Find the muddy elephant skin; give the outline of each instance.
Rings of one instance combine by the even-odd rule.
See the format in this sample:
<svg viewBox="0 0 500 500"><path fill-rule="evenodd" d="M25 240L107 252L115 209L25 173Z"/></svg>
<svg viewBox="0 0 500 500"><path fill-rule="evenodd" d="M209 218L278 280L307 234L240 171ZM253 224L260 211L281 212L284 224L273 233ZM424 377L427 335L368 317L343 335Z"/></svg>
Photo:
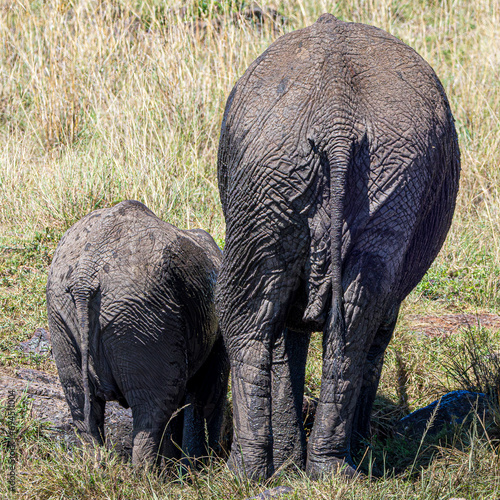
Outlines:
<svg viewBox="0 0 500 500"><path fill-rule="evenodd" d="M133 201L125 201L111 208L94 211L70 228L62 238L55 252L47 283L47 307L54 357L75 425L83 438L103 444L105 401L116 400L133 411L133 463L150 465L158 462L161 456L179 457L179 445L190 457L205 453L205 424L212 447L218 440L227 387L229 364L216 318L214 300L215 286L222 255L212 237L202 230L183 231L161 220L143 204ZM185 404L190 404L184 411L184 429L182 418L176 416L166 428L172 413Z"/></svg>
<svg viewBox="0 0 500 500"><path fill-rule="evenodd" d="M371 409L379 381L384 352L394 329L400 304L426 272L441 247L451 223L459 183L460 157L454 122L443 87L432 69L414 50L382 30L362 24L345 23L326 13L314 25L282 36L255 61L236 84L227 101L222 126L218 160L219 190L226 222L226 244L215 297L220 324L230 358L235 435L229 465L251 477L265 478L291 460L314 476L342 468L346 474L354 474L350 449L368 435ZM314 426L307 447L300 418L309 333L323 331L323 367L320 397Z"/></svg>

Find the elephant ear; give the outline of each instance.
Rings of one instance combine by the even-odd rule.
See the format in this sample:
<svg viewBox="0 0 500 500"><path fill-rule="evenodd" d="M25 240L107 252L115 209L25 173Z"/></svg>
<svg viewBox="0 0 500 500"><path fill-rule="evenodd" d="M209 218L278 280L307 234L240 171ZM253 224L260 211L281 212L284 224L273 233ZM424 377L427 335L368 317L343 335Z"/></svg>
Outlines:
<svg viewBox="0 0 500 500"><path fill-rule="evenodd" d="M336 17L329 13L324 13L317 19L316 23L322 24L321 23L325 24L332 23L336 23L340 22Z"/></svg>
<svg viewBox="0 0 500 500"><path fill-rule="evenodd" d="M198 228L187 231L187 234L194 237L196 241L206 254L214 263L214 264L218 269L220 267L222 260L222 252L213 238L210 234L203 230Z"/></svg>

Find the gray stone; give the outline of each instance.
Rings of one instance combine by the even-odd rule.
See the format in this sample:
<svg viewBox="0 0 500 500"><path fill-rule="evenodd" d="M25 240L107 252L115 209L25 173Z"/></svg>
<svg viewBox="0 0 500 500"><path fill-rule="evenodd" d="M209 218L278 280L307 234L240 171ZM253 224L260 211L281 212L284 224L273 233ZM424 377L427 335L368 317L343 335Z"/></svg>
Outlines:
<svg viewBox="0 0 500 500"><path fill-rule="evenodd" d="M51 354L51 350L50 333L43 328L37 328L34 333L32 338L26 341L19 344L18 348L26 354L31 354L35 355L48 356Z"/></svg>
<svg viewBox="0 0 500 500"><path fill-rule="evenodd" d="M464 423L473 416L476 411L481 418L488 415L489 411L489 401L487 396L482 393L477 393L461 390L448 393L432 403L425 407L415 411L400 420L396 426L396 433L402 435L415 438L420 438L424 433L430 419L434 411L436 412L434 419L427 433L429 435L434 435L438 433L447 426L459 425Z"/></svg>

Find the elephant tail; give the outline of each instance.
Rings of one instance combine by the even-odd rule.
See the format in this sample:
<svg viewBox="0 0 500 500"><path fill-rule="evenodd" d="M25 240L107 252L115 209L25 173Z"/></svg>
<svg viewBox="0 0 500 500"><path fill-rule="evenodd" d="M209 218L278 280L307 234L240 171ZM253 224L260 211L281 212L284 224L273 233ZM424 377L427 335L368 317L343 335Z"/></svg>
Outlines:
<svg viewBox="0 0 500 500"><path fill-rule="evenodd" d="M80 338L81 364L82 382L84 394L84 419L86 431L90 433L90 414L91 410L90 401L89 372L89 340L90 336L89 307L89 300L87 294L78 294L75 300L76 304Z"/></svg>
<svg viewBox="0 0 500 500"><path fill-rule="evenodd" d="M351 160L352 148L352 143L344 139L334 150L329 160L330 166L330 195L329 199L330 217L330 232L329 236L330 248L330 272L332 299L330 312L327 326L329 333L341 338L345 337L345 321L344 302L342 280L342 241L344 218L344 205L346 186L347 171Z"/></svg>
<svg viewBox="0 0 500 500"><path fill-rule="evenodd" d="M308 300L303 317L305 323L310 322L320 324L328 323L327 328L341 335L345 332L345 323L343 301L342 272L342 237L344 218L344 205L347 170L351 159L352 150L351 143L345 139L334 148L332 154L328 154L318 148L313 140L309 139L312 149L318 156L324 171L330 171L329 197L325 197L326 205L323 213L329 214L329 219L319 215L311 235L311 246L309 258L309 268L307 278ZM331 304L327 303L331 296Z"/></svg>
<svg viewBox="0 0 500 500"><path fill-rule="evenodd" d="M78 269L75 274L73 282L70 288L74 299L76 309L80 340L81 368L82 383L84 395L84 421L87 432L91 434L90 421L91 406L90 383L90 346L93 327L91 320L90 302L97 293L99 288L97 277L98 266L95 266L93 256L84 255L79 259Z"/></svg>
<svg viewBox="0 0 500 500"><path fill-rule="evenodd" d="M352 144L347 141L334 150L330 162L330 239L330 273L332 296L332 302L327 327L334 336L343 338L345 334L344 293L342 285L342 231L344 223L344 206L347 171L351 158Z"/></svg>

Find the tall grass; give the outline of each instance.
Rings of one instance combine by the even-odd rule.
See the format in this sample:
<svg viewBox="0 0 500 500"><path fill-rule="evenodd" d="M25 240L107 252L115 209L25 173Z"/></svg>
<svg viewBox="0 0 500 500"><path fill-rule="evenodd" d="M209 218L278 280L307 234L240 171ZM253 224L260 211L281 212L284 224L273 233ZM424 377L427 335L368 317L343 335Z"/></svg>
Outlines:
<svg viewBox="0 0 500 500"><path fill-rule="evenodd" d="M0 221L6 231L22 237L52 224L65 228L93 208L109 205L126 198L140 199L161 215L180 227L203 226L220 238L223 234L216 183L215 168L218 135L223 105L231 86L253 58L269 43L271 37L231 18L217 31L209 19L204 30L196 30L195 19L147 3L69 2L55 0L50 2L5 4L0 28L2 37L1 69L6 82L1 98L1 196L4 201L0 210Z"/></svg>
<svg viewBox="0 0 500 500"><path fill-rule="evenodd" d="M4 233L23 239L48 226L65 228L93 208L109 205L126 198L139 198L164 217L183 227L203 226L221 239L225 233L218 200L215 171L218 136L225 99L234 83L258 54L281 33L310 24L326 10L345 20L374 24L396 35L416 49L433 66L445 85L458 124L463 159L463 178L455 225L442 257L456 267L466 265L471 244L477 252L492 250L496 266L499 259L499 199L500 119L498 115L500 104L500 4L497 0L428 2L423 0L401 1L353 0L349 2L284 0L276 5L287 21L284 26L260 28L234 12L245 2L191 0L182 4L152 0L86 1L52 0L37 2L3 0L1 5L0 30L1 43L0 70L3 83L0 96L0 222Z"/></svg>
<svg viewBox="0 0 500 500"><path fill-rule="evenodd" d="M319 499L409 499L422 500L459 498L494 499L500 495L499 459L491 443L480 439L473 429L466 449L435 448L435 457L430 465L417 471L413 477L407 472L394 477L389 469L381 480L371 481L361 477L350 481L338 476L327 477L320 481L311 481L301 473L283 475L263 484L255 484L232 475L221 462L214 460L199 473L189 473L174 481L162 475L136 470L128 463L123 463L115 452L101 449L98 455L93 449L70 450L45 426L40 426L31 418L25 399L16 404L16 492L9 492L8 485L9 457L7 445L0 441L0 494L7 499L39 500L60 499L108 499L112 500L135 499L183 499L187 500L216 499L244 500L279 484L293 488L293 493L280 498L294 500L314 498ZM0 405L0 431L5 423L5 408Z"/></svg>

